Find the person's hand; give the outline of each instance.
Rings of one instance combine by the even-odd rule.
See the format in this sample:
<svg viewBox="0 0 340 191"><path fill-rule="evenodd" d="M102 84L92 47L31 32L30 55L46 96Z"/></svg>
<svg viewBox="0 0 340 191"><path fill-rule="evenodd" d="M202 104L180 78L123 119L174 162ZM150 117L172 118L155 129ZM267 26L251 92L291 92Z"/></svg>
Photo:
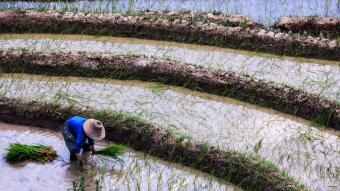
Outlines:
<svg viewBox="0 0 340 191"><path fill-rule="evenodd" d="M75 154L81 167L83 167L85 165L85 161L84 160L81 156L80 153L77 153Z"/></svg>
<svg viewBox="0 0 340 191"><path fill-rule="evenodd" d="M82 156L81 159L81 161L83 165L87 165L88 161L88 156Z"/></svg>

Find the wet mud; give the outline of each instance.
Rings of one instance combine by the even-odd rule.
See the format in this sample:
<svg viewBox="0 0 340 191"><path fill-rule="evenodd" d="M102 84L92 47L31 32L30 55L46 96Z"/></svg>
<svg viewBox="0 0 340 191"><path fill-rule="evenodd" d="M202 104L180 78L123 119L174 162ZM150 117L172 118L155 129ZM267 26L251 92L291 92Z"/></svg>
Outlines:
<svg viewBox="0 0 340 191"><path fill-rule="evenodd" d="M277 28L284 31L291 31L293 32L302 34L307 32L309 34L320 37L321 33L323 37L328 38L339 38L340 36L340 19L336 18L311 17L300 18L296 17L281 17L272 27Z"/></svg>

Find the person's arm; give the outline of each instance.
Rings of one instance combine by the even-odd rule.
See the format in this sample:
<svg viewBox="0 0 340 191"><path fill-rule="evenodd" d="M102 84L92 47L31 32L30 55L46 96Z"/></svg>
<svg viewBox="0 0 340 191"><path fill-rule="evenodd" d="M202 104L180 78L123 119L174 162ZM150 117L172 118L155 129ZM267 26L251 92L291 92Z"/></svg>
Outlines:
<svg viewBox="0 0 340 191"><path fill-rule="evenodd" d="M95 154L96 150L95 151L95 147L94 144L95 146L95 141L93 139L89 138L88 139L89 145L91 146L92 154Z"/></svg>
<svg viewBox="0 0 340 191"><path fill-rule="evenodd" d="M86 163L81 156L80 153L75 153L75 155L80 165L83 167L85 164Z"/></svg>
<svg viewBox="0 0 340 191"><path fill-rule="evenodd" d="M77 133L77 137L75 146L73 150L73 151L81 166L82 166L86 163L85 162L82 158L80 154L80 152L85 140L85 136L82 131L78 131Z"/></svg>

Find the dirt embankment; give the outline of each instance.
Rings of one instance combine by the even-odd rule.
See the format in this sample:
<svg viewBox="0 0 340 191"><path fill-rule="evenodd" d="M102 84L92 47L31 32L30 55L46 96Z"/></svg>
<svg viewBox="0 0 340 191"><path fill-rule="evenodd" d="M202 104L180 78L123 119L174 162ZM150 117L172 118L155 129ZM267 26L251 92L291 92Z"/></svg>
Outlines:
<svg viewBox="0 0 340 191"><path fill-rule="evenodd" d="M84 34L122 36L144 38L159 40L166 40L209 45L265 52L281 55L299 56L335 60L340 60L340 44L338 40L318 39L310 36L290 35L287 33L277 33L258 27L251 28L246 24L242 24L237 27L229 27L234 24L228 24L224 25L220 18L210 18L214 22L202 22L202 19L187 19L183 16L178 18L169 16L162 16L162 17L143 15L127 16L122 16L118 14L101 14L67 13L45 12L34 12L30 11L22 12L9 12L0 12L0 32L7 33L25 33L29 32L36 33L53 33ZM237 23L230 20L226 23ZM208 14L205 17L209 18Z"/></svg>
<svg viewBox="0 0 340 191"><path fill-rule="evenodd" d="M183 137L176 138L168 132L158 128L149 123L138 120L140 119L125 116L120 113L112 113L59 105L57 104L50 104L35 102L26 102L19 100L0 97L0 121L8 122L18 124L40 126L46 128L58 129L65 120L74 115L79 115L87 117L96 118L103 121L106 127L107 135L107 139L120 143L129 145L133 148L162 158L168 160L178 162L182 164L196 168L214 175L223 178L248 190L301 190L298 186L282 174L274 167L267 162L253 158L249 158L239 153L223 151L210 146L192 141Z"/></svg>
<svg viewBox="0 0 340 191"><path fill-rule="evenodd" d="M251 19L248 17L240 15L224 15L221 13L204 13L182 12L170 12L166 13L158 12L142 12L135 15L139 17L143 20L151 20L164 19L168 20L172 22L176 20L179 21L185 20L191 23L196 23L203 24L212 23L223 26L228 27L238 27L249 28L262 27L262 25L256 23Z"/></svg>
<svg viewBox="0 0 340 191"><path fill-rule="evenodd" d="M133 79L149 81L156 81L167 84L177 85L196 90L234 98L247 102L275 109L276 110L295 115L333 128L340 131L340 108L339 104L321 98L302 91L293 89L288 87L284 88L262 81L256 81L248 77L237 75L233 73L225 73L199 68L191 65L181 64L169 61L141 57L127 56L97 55L81 53L56 53L46 54L37 52L19 51L0 51L0 67L3 72L16 72L47 75L72 76L93 77L121 79Z"/></svg>
<svg viewBox="0 0 340 191"><path fill-rule="evenodd" d="M320 33L322 33L323 37L328 38L339 38L340 36L340 19L334 18L311 17L297 18L299 17L297 17L282 17L272 26L275 28L282 29L280 30L287 31L291 31L295 33L299 33L303 34L305 32L312 35L316 36L320 36Z"/></svg>

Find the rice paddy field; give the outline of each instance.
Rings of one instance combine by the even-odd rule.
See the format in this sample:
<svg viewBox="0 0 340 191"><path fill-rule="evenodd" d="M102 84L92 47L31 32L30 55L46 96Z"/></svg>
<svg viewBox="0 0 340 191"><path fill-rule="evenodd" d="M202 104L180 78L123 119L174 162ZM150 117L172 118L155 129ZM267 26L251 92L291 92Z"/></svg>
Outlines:
<svg viewBox="0 0 340 191"><path fill-rule="evenodd" d="M147 190L153 188L156 190L208 190L212 189L217 190L228 190L232 191L243 190L240 188L224 182L209 175L178 165L164 162L150 156L130 150L122 157L123 162L118 162L108 157L100 157L96 156L90 159L90 164L89 171L83 173L74 165L70 165L67 159L68 152L59 133L54 131L48 131L35 127L17 126L1 123L1 157L5 154L4 152L8 145L13 139L28 144L40 143L54 147L61 154L60 158L51 163L43 165L31 163L24 163L12 165L8 165L5 161L1 161L2 170L1 173L2 178L1 190L22 190L24 185L26 190L93 190L99 189L104 190ZM109 142L102 142L99 147L103 147L111 143ZM12 182L14 176L18 181Z"/></svg>
<svg viewBox="0 0 340 191"><path fill-rule="evenodd" d="M97 190L144 190L198 191L203 190L290 190L335 191L340 190L340 23L340 0L241 0L97 0L93 1L0 1L0 173L1 179L0 190ZM103 121L107 134L105 140L95 143L98 149L115 143L124 145L127 149L119 160L99 155L92 155L85 169L70 160L69 152L61 134L61 128L65 121L74 115L78 115ZM44 145L54 149L58 155L54 161L41 163L32 161L9 163L5 160L8 146L15 143Z"/></svg>

